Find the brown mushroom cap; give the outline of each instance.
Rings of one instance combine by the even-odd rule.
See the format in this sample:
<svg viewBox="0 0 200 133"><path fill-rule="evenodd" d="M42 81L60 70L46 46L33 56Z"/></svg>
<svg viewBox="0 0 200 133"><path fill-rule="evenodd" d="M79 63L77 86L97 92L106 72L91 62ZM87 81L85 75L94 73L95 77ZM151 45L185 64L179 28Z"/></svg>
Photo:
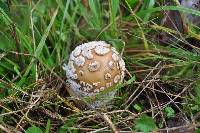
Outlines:
<svg viewBox="0 0 200 133"><path fill-rule="evenodd" d="M123 78L124 78L125 64L119 53L115 50L115 48L110 46L110 45L103 41L92 41L94 42L85 43L76 47L74 51L70 54L68 65L66 65L62 68L66 71L67 79L68 77L67 81L70 85L71 89L72 89L76 96L92 96L108 88L121 82L122 82Z"/></svg>

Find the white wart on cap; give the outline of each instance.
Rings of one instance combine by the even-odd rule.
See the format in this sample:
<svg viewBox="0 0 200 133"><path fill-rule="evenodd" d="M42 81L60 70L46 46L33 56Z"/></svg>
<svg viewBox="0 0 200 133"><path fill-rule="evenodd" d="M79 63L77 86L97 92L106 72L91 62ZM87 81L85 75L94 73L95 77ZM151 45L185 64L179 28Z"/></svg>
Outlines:
<svg viewBox="0 0 200 133"><path fill-rule="evenodd" d="M93 96L100 92L105 90L110 87L122 82L123 78L124 78L125 64L119 53L117 52L115 48L110 46L110 45L103 41L93 41L91 42L82 44L82 45L77 46L71 54L69 60L68 65L64 64L63 68L66 72L67 80L70 86L70 88L73 93L72 95L80 97L89 96ZM110 94L113 98L114 94L115 93L111 93Z"/></svg>

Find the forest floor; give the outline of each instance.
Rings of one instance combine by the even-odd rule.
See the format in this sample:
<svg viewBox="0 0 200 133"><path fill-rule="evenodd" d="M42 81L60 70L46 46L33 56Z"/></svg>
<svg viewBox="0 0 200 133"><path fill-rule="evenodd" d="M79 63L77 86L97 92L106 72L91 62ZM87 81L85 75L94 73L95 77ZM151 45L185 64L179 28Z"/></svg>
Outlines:
<svg viewBox="0 0 200 133"><path fill-rule="evenodd" d="M195 10L199 5L194 4L190 7L180 5L179 0L173 0L169 3L164 0L108 0L11 0L0 0L0 113L0 131L8 133L13 132L42 133L56 132L60 133L71 132L71 133L82 132L172 132L170 133L200 132L200 31L199 27L200 14L199 9ZM77 46L83 43L94 41L100 40L105 41L114 47L121 53L126 65L126 70L125 78L121 86L117 88L117 92L113 100L111 109L106 107L85 110L78 107L73 98L68 93L66 89L66 74L63 68L63 64L68 62L70 52Z"/></svg>

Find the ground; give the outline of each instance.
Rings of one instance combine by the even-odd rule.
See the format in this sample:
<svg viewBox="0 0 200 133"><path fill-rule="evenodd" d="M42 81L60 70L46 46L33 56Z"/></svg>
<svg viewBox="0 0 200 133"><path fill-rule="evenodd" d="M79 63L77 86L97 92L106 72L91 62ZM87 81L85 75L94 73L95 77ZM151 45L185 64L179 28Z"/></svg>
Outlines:
<svg viewBox="0 0 200 133"><path fill-rule="evenodd" d="M0 112L0 130L7 133L14 132L41 133L56 132L60 133L69 132L158 132L178 132L182 133L189 132L200 132L200 53L199 18L200 14L199 9L199 3L195 3L190 7L180 5L178 0L166 1L168 0L111 0L109 1L103 0L6 0L0 0ZM114 99L109 103L113 106L106 106L99 108L82 108L78 105L75 98L69 95L67 91L66 76L63 68L63 64L68 62L70 52L77 46L83 43L96 40L103 40L115 47L119 53L121 53L126 65L126 72L124 81L115 88L117 92Z"/></svg>

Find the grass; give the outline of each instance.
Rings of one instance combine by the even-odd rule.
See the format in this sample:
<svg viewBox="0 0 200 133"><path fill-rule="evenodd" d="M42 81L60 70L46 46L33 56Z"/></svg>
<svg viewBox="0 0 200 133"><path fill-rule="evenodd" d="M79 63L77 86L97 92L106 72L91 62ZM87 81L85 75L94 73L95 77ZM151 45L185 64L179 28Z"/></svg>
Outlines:
<svg viewBox="0 0 200 133"><path fill-rule="evenodd" d="M140 0L112 0L108 1L100 0L41 0L35 1L21 0L13 0L10 4L10 0L0 0L0 111L0 130L3 132L43 132L47 133L52 132L110 132L129 131L133 132L140 131L147 132L154 131L163 132L168 130L172 132L178 132L182 130L186 132L200 130L200 78L199 80L200 72L200 43L199 28L183 19L177 18L177 26L183 22L187 27L187 31L181 32L182 29L170 28L169 25L163 25L163 19L169 11L173 11L183 13L190 13L200 17L200 12L195 10L179 6L163 6L163 2L159 2L152 0L147 0L143 2ZM117 50L123 54L123 58L126 63L127 73L123 84L119 85L115 99L113 101L113 107L109 109L105 107L101 109L80 110L73 102L73 98L67 93L65 81L66 79L65 73L62 68L63 63L67 62L70 52L81 43L88 42L95 40L104 40L112 44Z"/></svg>

